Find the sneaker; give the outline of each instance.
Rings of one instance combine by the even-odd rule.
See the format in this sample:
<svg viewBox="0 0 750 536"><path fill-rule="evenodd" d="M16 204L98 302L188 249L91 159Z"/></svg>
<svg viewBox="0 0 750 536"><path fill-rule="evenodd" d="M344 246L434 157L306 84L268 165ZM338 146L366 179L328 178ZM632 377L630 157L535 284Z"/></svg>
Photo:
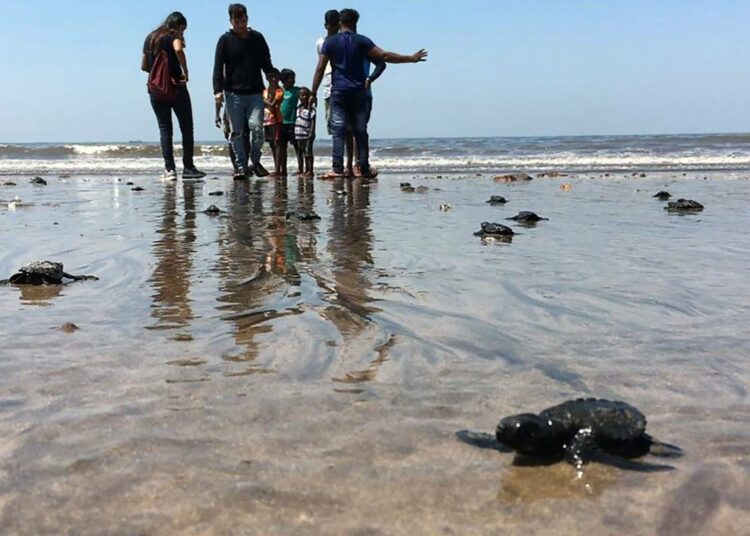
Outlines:
<svg viewBox="0 0 750 536"><path fill-rule="evenodd" d="M265 177L269 175L269 172L259 163L258 163L253 166L252 170L254 174L258 177Z"/></svg>
<svg viewBox="0 0 750 536"><path fill-rule="evenodd" d="M240 170L236 170L233 174L233 179L236 180L245 180L247 177L244 171Z"/></svg>
<svg viewBox="0 0 750 536"><path fill-rule="evenodd" d="M197 169L198 168L192 167L194 168L187 168L183 170L182 177L184 179L199 179L205 177L206 173Z"/></svg>
<svg viewBox="0 0 750 536"><path fill-rule="evenodd" d="M177 174L175 170L165 170L161 176L160 175L160 179L165 180L177 180Z"/></svg>

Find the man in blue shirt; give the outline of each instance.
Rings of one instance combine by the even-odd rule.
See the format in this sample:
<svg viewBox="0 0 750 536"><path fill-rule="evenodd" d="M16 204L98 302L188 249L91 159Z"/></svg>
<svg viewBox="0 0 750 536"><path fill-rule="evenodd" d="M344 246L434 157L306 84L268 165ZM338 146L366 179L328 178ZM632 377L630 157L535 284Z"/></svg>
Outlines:
<svg viewBox="0 0 750 536"><path fill-rule="evenodd" d="M330 62L332 67L331 118L333 142L332 158L333 162L333 177L343 176L346 121L350 121L357 147L358 159L362 176L367 179L373 177L369 164L369 141L367 130L369 111L366 83L365 60L369 57L373 62L400 63L415 63L424 61L428 53L423 49L409 56L384 51L378 47L368 37L355 33L360 14L354 9L345 9L340 12L340 33L327 38L321 48L321 53L312 84L312 98L317 101L317 92L322 81L326 66Z"/></svg>

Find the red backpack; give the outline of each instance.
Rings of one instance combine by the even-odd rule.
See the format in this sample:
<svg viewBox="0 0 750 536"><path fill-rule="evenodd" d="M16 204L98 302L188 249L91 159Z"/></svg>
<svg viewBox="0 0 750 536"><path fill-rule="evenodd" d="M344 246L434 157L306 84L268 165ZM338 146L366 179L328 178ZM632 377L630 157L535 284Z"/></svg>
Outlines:
<svg viewBox="0 0 750 536"><path fill-rule="evenodd" d="M150 94L156 99L170 104L175 102L178 94L178 89L171 75L167 51L161 50L156 55L148 77L147 86Z"/></svg>

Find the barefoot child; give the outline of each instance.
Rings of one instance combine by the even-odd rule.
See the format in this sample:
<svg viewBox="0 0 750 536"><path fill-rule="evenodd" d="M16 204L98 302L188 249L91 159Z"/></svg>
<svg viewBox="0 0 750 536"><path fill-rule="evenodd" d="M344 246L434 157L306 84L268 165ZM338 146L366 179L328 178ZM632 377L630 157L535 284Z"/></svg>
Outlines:
<svg viewBox="0 0 750 536"><path fill-rule="evenodd" d="M279 159L281 175L287 175L287 154L288 144L292 144L295 150L297 156L298 170L298 174L302 174L303 170L303 163L302 156L297 147L295 137L294 130L299 92L299 87L295 86L296 78L295 72L290 69L282 69L281 74L281 79L284 89L283 99L281 105L282 123L282 128L279 146Z"/></svg>
<svg viewBox="0 0 750 536"><path fill-rule="evenodd" d="M308 88L304 87L299 90L299 104L297 108L297 112L295 124L295 135L298 152L298 155L304 157L304 171L303 176L308 177L313 177L313 170L314 162L313 147L315 136L316 110L310 98L311 94Z"/></svg>
<svg viewBox="0 0 750 536"><path fill-rule="evenodd" d="M282 125L281 106L283 98L284 90L278 87L278 75L275 73L269 73L267 77L269 86L263 93L265 107L264 114L264 136L271 149L274 162L274 171L272 175L276 176L280 175L280 159L278 153Z"/></svg>

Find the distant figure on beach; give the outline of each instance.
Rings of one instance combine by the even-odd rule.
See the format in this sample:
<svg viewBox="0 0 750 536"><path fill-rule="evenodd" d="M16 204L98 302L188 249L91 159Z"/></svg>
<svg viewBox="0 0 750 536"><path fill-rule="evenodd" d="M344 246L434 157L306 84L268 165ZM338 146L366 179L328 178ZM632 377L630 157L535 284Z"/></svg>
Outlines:
<svg viewBox="0 0 750 536"><path fill-rule="evenodd" d="M162 178L176 180L177 176L174 156L172 110L175 114L181 130L183 149L183 179L192 179L204 177L205 173L195 168L193 160L194 150L194 140L192 107L187 85L189 77L186 58L184 33L187 28L187 20L181 12L172 12L161 25L147 36L144 42L141 69L149 74L148 86L151 104L158 122L160 133L160 142L165 168Z"/></svg>
<svg viewBox="0 0 750 536"><path fill-rule="evenodd" d="M365 67L366 79L365 84L367 104L367 114L368 134L369 132L369 121L371 117L373 102L373 96L371 86L382 74L388 65L383 61L371 61L370 58L365 58ZM358 157L354 169L352 169L352 162L356 147L351 124L347 122L346 141L347 161L345 175L349 177L352 176L361 177L361 167ZM370 166L371 174L377 175L377 172L373 166ZM370 74L370 70L373 63L375 64L375 68Z"/></svg>
<svg viewBox="0 0 750 536"><path fill-rule="evenodd" d="M298 155L303 158L304 162L303 176L312 178L314 175L314 146L316 119L316 109L311 97L311 93L308 87L301 87L299 94L299 103L297 109L294 130Z"/></svg>
<svg viewBox="0 0 750 536"><path fill-rule="evenodd" d="M284 90L281 106L282 126L279 149L279 162L280 172L282 176L287 176L287 155L289 143L293 146L297 160L298 168L297 175L303 174L303 159L296 142L295 131L295 126L300 88L296 86L296 73L290 69L282 69L281 74L281 80Z"/></svg>
<svg viewBox="0 0 750 536"><path fill-rule="evenodd" d="M239 166L234 178L241 179L253 174L259 177L267 176L268 172L260 163L261 151L264 141L263 124L264 106L263 95L264 85L261 70L267 75L278 72L273 66L268 45L261 33L248 27L248 18L246 6L236 3L229 6L228 11L232 28L219 38L216 49L213 76L214 97L218 103L226 101L226 108L231 126L230 140ZM243 133L249 129L250 135L250 155L246 151L242 141ZM252 166L248 167L248 160Z"/></svg>
<svg viewBox="0 0 750 536"><path fill-rule="evenodd" d="M324 16L324 27L327 33L325 37L320 37L316 43L316 49L320 59L322 47L328 37L338 34L340 28L339 23L339 14L338 10L328 10ZM332 76L332 67L330 63L327 63L324 72L322 81L323 97L324 101L326 126L328 134L332 135L332 130L330 122L330 103Z"/></svg>
<svg viewBox="0 0 750 536"><path fill-rule="evenodd" d="M279 87L279 78L275 73L271 73L267 76L268 86L263 95L265 108L264 113L264 132L265 140L268 142L272 152L274 163L274 171L272 175L276 176L280 175L280 161L278 155L279 144L282 125L281 105L283 98L284 90Z"/></svg>
<svg viewBox="0 0 750 536"><path fill-rule="evenodd" d="M351 122L362 178L372 178L377 174L369 167L369 142L367 128L369 116L366 84L365 59L369 58L375 62L398 63L415 63L424 61L428 53L423 49L411 55L402 55L380 49L368 37L355 33L360 14L354 9L343 9L339 15L340 33L328 37L323 44L313 80L312 89L312 101L317 102L317 93L323 79L325 69L330 61L332 68L331 119L333 142L332 156L333 170L322 178L335 178L344 176L344 150L347 119Z"/></svg>

